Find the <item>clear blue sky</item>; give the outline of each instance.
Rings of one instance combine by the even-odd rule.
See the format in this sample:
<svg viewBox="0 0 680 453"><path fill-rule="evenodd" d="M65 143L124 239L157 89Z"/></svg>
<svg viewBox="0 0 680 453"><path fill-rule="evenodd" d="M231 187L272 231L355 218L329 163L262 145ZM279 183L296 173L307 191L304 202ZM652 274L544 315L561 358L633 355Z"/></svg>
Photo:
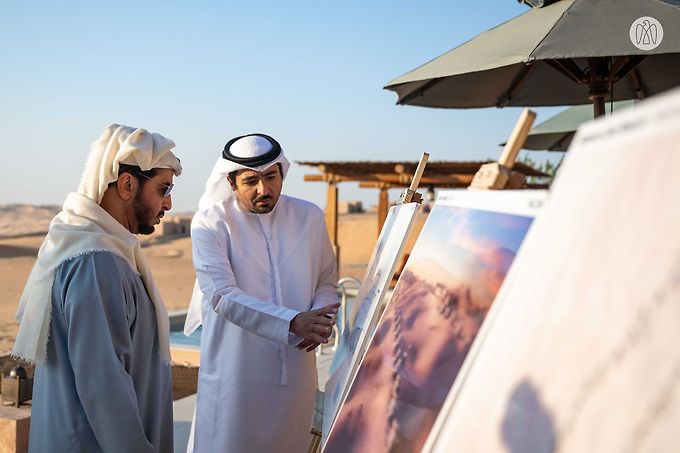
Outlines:
<svg viewBox="0 0 680 453"><path fill-rule="evenodd" d="M528 10L514 0L472 1L286 1L139 1L135 2L35 1L7 0L0 4L0 153L3 176L0 181L0 203L61 204L67 193L76 189L89 147L105 125L114 122L145 128L173 139L185 170L178 180L174 200L174 211L194 211L206 178L226 141L237 134L265 132L279 139L290 160L417 160L424 150L435 160L474 160L499 157L499 144L509 135L521 109L445 110L397 106L395 93L381 89L386 83L488 29ZM312 200L323 207L325 200L325 184L302 182L302 174L316 172L305 166L293 169L284 187L287 193ZM360 199L369 205L377 202L377 192L341 183L340 199ZM560 109L538 109L540 122Z"/></svg>

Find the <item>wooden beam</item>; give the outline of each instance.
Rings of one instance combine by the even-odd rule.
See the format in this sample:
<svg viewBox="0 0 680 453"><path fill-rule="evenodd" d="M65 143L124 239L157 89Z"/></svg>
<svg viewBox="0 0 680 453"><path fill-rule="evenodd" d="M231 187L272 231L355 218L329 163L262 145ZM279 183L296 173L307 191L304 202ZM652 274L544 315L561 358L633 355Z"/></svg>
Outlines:
<svg viewBox="0 0 680 453"><path fill-rule="evenodd" d="M474 177L473 181L468 188L470 190L495 190L509 188L517 188L522 186L526 182L523 175L512 171L518 153L525 142L532 124L536 116L534 112L528 109L524 109L517 122L506 144L498 161L482 165Z"/></svg>
<svg viewBox="0 0 680 453"><path fill-rule="evenodd" d="M473 179L473 175L453 175L446 177L438 177L434 178L422 177L419 184L435 187L446 188L455 187L467 187ZM406 188L409 186L409 182L404 183L400 182L370 181L362 181L358 183L360 188L379 188L383 187L394 188Z"/></svg>
<svg viewBox="0 0 680 453"><path fill-rule="evenodd" d="M403 177L407 175L387 174L381 174L349 176L333 175L334 180L338 182L359 182L380 183L395 184L395 187L408 187L411 182L411 176ZM471 182L474 175L466 174L438 174L433 176L423 175L420 181L420 185L437 185L442 184L446 185L457 184L465 185ZM304 181L309 182L325 182L329 179L324 175L309 174L304 176Z"/></svg>
<svg viewBox="0 0 680 453"><path fill-rule="evenodd" d="M389 207L388 188L380 188L379 194L379 198L377 216L377 233L379 237L379 235L385 222L388 212Z"/></svg>
<svg viewBox="0 0 680 453"><path fill-rule="evenodd" d="M414 192L418 189L425 167L429 158L429 153L423 153L415 173L412 179L409 189Z"/></svg>
<svg viewBox="0 0 680 453"><path fill-rule="evenodd" d="M326 173L324 174L310 174L304 175L304 181L309 182L348 182L355 181L355 179L351 177L345 176L340 176L336 174L332 173Z"/></svg>
<svg viewBox="0 0 680 453"><path fill-rule="evenodd" d="M349 177L354 177L358 175L365 176L370 176L374 174L403 174L409 177L416 171L417 163L411 162L395 162L350 161L346 162L321 162L301 163L312 168L314 173L319 173L322 175L328 175L330 174ZM469 174L473 175L482 165L490 162L486 161L466 161L462 162L442 161L428 162L427 168L424 173L425 176L431 176L457 174ZM526 176L542 176L539 172L534 170ZM324 171L318 171L318 167L323 164ZM529 171L530 166L522 169L522 171Z"/></svg>
<svg viewBox="0 0 680 453"><path fill-rule="evenodd" d="M330 240L334 246L337 246L338 218L338 188L337 183L329 182L327 188L327 198L325 214L326 223Z"/></svg>
<svg viewBox="0 0 680 453"><path fill-rule="evenodd" d="M500 157L498 163L506 167L511 170L513 167L519 151L525 143L530 129L536 117L536 113L526 108L525 108L517 121L509 139L508 139Z"/></svg>
<svg viewBox="0 0 680 453"><path fill-rule="evenodd" d="M372 189L391 188L401 188L405 187L404 185L400 184L396 184L377 182L359 182L359 187L362 188Z"/></svg>
<svg viewBox="0 0 680 453"><path fill-rule="evenodd" d="M339 273L340 259L340 253L338 243L338 187L336 182L329 181L327 188L327 200L325 214L325 219L328 232L336 257L336 262L338 271Z"/></svg>
<svg viewBox="0 0 680 453"><path fill-rule="evenodd" d="M382 188L395 189L402 189L407 187L406 185L402 184L378 183L364 182L359 183L359 188L366 189L378 189ZM432 184L428 186L430 187L443 189L450 188L465 188L469 186L469 183L440 183L438 184Z"/></svg>
<svg viewBox="0 0 680 453"><path fill-rule="evenodd" d="M411 182L409 187L402 192L401 199L401 203L405 204L413 202L422 203L422 198L421 194L417 193L417 190L428 160L430 155L424 151L414 174L411 178Z"/></svg>

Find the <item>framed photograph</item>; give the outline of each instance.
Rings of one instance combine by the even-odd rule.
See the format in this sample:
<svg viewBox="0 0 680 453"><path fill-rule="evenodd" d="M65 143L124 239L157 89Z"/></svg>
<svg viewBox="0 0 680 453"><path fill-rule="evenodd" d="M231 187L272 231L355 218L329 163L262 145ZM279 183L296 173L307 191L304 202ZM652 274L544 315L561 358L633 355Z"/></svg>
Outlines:
<svg viewBox="0 0 680 453"><path fill-rule="evenodd" d="M374 331L379 313L379 307L384 301L386 294L421 205L416 203L394 205L389 211L370 260L357 297L345 322L343 332L329 372L329 378L325 385L322 432L322 439L325 439L336 414L340 402L345 396L348 384L357 368L361 356L366 350L367 336Z"/></svg>
<svg viewBox="0 0 680 453"><path fill-rule="evenodd" d="M343 402L324 447L324 452L381 451L419 452L422 447L457 374L536 214L546 199L544 191L476 191L442 191L423 228Z"/></svg>
<svg viewBox="0 0 680 453"><path fill-rule="evenodd" d="M641 102L634 107L584 125L577 133L551 189L550 202L535 222L499 294L485 326L448 398L425 446L424 452L650 452L677 451L680 437L680 291L680 90L670 94Z"/></svg>

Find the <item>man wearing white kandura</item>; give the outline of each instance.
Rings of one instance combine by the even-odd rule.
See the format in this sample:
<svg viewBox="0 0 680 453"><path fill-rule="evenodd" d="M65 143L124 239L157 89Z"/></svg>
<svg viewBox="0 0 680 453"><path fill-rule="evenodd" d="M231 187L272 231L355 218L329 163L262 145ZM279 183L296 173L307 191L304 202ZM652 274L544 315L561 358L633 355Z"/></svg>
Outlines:
<svg viewBox="0 0 680 453"><path fill-rule="evenodd" d="M197 274L197 282L184 331L189 335L202 321L201 354L196 412L188 450L198 452L301 452L307 449L317 381L314 348L328 341L339 304L336 291L337 274L335 257L327 234L322 211L311 203L280 194L289 164L278 142L265 134L251 134L232 139L226 145L208 180L191 228L194 266Z"/></svg>

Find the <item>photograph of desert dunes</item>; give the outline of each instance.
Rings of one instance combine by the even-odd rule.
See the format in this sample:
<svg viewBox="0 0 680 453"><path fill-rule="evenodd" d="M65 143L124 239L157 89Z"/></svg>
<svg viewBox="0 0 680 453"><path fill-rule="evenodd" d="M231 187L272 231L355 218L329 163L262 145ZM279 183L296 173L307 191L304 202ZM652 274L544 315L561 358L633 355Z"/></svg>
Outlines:
<svg viewBox="0 0 680 453"><path fill-rule="evenodd" d="M357 374L347 398L330 433L324 452L415 452L420 451L443 403L533 219L530 217L437 204L431 213L413 250Z"/></svg>

